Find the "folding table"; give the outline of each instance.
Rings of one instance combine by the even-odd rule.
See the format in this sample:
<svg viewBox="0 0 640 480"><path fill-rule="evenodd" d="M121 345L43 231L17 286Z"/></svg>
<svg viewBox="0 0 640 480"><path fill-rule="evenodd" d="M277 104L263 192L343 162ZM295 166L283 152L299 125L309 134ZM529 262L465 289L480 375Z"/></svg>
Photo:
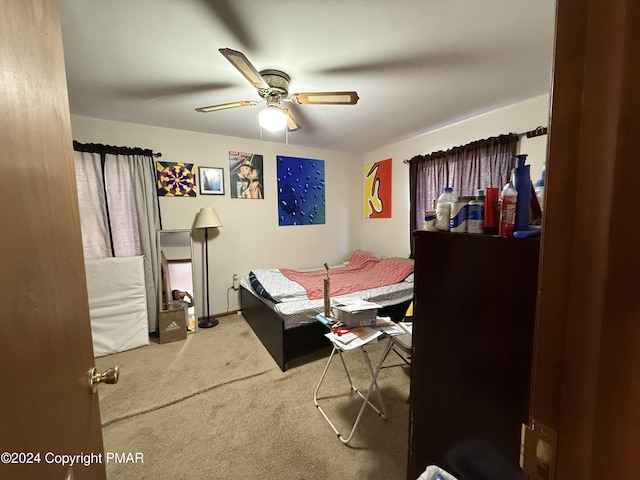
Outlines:
<svg viewBox="0 0 640 480"><path fill-rule="evenodd" d="M382 418L386 419L386 412L381 394L377 384L377 377L385 360L392 349L394 344L392 336L383 333L380 336L373 338L367 342L354 348L349 347L349 344L344 344L337 340L328 337L333 346L332 351L314 393L314 403L315 405L341 441L345 444L350 443L367 406L368 405ZM337 352L342 364L351 389L360 396L363 401L350 433L346 436L339 431L326 413L319 404L317 395L324 380L330 364L335 357ZM353 382L350 375L344 358L343 353L355 351L359 349L362 353L371 376L371 380L367 389L363 392L356 387ZM385 348L375 369L373 367L366 348L368 344L381 339L386 342ZM374 388L379 405L377 406L369 400ZM318 320L326 324L326 319L318 317Z"/></svg>

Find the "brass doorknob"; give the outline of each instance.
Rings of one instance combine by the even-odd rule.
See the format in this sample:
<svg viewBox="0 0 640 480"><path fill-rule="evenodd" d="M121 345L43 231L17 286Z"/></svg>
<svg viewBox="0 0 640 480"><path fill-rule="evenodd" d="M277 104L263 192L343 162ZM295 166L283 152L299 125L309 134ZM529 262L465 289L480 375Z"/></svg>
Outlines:
<svg viewBox="0 0 640 480"><path fill-rule="evenodd" d="M117 383L119 379L119 366L110 368L102 373L98 373L96 368L93 367L90 373L90 387L92 392L95 393L100 383L113 384Z"/></svg>

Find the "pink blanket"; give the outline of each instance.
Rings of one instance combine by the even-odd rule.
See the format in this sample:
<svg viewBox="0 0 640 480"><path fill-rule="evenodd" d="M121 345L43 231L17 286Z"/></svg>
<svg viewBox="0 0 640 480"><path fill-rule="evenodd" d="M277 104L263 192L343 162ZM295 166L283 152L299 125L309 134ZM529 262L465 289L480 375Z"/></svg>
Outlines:
<svg viewBox="0 0 640 480"><path fill-rule="evenodd" d="M342 295L373 288L390 285L403 281L413 270L413 264L400 260L378 258L370 253L358 250L353 254L347 266L329 270L331 296ZM298 283L306 290L309 299L320 299L324 297L324 279L326 271L324 269L315 271L305 272L288 269L280 269L281 273L289 279Z"/></svg>

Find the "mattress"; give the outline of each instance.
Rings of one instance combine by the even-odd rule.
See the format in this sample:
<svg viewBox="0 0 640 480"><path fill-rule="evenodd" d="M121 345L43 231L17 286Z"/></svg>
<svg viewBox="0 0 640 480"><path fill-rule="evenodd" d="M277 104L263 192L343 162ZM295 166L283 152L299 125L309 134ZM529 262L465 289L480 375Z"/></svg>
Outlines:
<svg viewBox="0 0 640 480"><path fill-rule="evenodd" d="M287 286L292 289L287 295L280 291L279 299L284 297L286 301L275 302L257 294L253 288L248 277L243 277L240 282L245 288L273 310L283 319L285 329L289 329L300 325L314 322L317 314L323 313L324 305L323 299L315 300L310 300L306 297L304 289L299 285L291 285L286 282L282 281L280 286ZM367 300L378 304L384 307L398 304L413 299L413 274L410 274L404 281L391 285L364 290L340 296L331 297L332 304L339 303L355 299ZM270 270L269 276L277 276L277 270Z"/></svg>
<svg viewBox="0 0 640 480"><path fill-rule="evenodd" d="M94 354L97 357L119 352L149 344L147 302L143 261L142 255L134 257L114 257L85 260L85 266Z"/></svg>

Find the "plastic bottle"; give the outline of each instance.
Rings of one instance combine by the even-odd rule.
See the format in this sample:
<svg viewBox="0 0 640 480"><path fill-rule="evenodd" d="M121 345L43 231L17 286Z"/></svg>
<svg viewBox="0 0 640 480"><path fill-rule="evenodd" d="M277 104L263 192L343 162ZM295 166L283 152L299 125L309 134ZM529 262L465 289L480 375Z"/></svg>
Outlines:
<svg viewBox="0 0 640 480"><path fill-rule="evenodd" d="M476 194L475 199L469 202L467 213L467 232L474 234L482 234L484 230L484 221L485 195L484 189L479 189Z"/></svg>
<svg viewBox="0 0 640 480"><path fill-rule="evenodd" d="M436 229L443 231L450 231L450 224L451 204L457 200L453 193L453 189L450 187L445 187L443 193L438 198L436 205Z"/></svg>
<svg viewBox="0 0 640 480"><path fill-rule="evenodd" d="M529 229L530 220L531 198L531 194L533 189L530 174L530 165L525 165L527 154L516 155L517 161L516 167L514 170L514 179L513 183L517 192L517 198L515 222L515 231L525 231Z"/></svg>
<svg viewBox="0 0 640 480"><path fill-rule="evenodd" d="M436 224L436 211L434 210L426 210L425 212L424 223L424 230L427 231L437 231L435 224Z"/></svg>
<svg viewBox="0 0 640 480"><path fill-rule="evenodd" d="M514 187L512 182L508 182L504 187L501 193L499 201L499 222L498 235L504 237L512 237L515 229L516 207L518 195L518 191Z"/></svg>
<svg viewBox="0 0 640 480"><path fill-rule="evenodd" d="M492 235L498 235L499 213L499 198L500 192L498 188L492 187L487 187L485 191L484 227L484 233Z"/></svg>

